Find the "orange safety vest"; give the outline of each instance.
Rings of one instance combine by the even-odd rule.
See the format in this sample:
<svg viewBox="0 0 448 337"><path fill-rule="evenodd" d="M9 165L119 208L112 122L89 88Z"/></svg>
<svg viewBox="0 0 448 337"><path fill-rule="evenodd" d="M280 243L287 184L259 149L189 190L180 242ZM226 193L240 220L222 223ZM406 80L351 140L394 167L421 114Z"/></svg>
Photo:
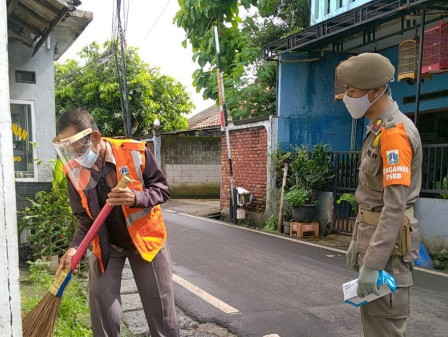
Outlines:
<svg viewBox="0 0 448 337"><path fill-rule="evenodd" d="M160 206L159 204L151 208L130 208L122 206L127 228L133 242L143 259L148 261L152 261L166 241L167 234ZM142 191L144 187L144 183L142 173L145 169L145 143L129 140L105 138L102 139L110 143L116 163L117 182L119 181L122 174L126 174L130 177L131 181L128 186L133 190ZM99 260L101 271L104 272L104 268L98 234L93 240L93 252ZM93 218L89 209L87 199L82 188L78 189L77 185L73 184L77 190L81 198L82 205L90 217ZM90 171L80 165L76 165L79 167L73 169L78 170L79 177L84 176L85 179L79 180L87 183L90 179Z"/></svg>

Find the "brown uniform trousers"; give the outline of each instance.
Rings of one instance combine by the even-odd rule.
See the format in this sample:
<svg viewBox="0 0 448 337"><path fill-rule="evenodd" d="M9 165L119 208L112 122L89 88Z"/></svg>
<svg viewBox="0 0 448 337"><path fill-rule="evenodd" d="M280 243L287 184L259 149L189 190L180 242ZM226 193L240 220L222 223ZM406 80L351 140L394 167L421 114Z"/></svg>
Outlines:
<svg viewBox="0 0 448 337"><path fill-rule="evenodd" d="M378 215L378 220L376 224L371 224L358 214L352 238L357 241L357 248L359 252L359 264L375 269L388 271L396 280L397 288L395 292L360 307L363 328L365 337L405 337L406 325L406 319L410 312L409 295L409 288L413 283L412 279L413 263L418 257L419 238L419 223L413 216L412 208L420 193L422 152L419 134L411 120L399 111L398 107L395 102L376 120L370 123L363 145L359 173L359 180L356 192L356 197L361 209ZM383 186L383 166L381 152L381 128L391 129L402 122L412 151L410 186L396 185ZM390 256L398 239L400 230L406 211L411 225L411 251L403 256Z"/></svg>
<svg viewBox="0 0 448 337"><path fill-rule="evenodd" d="M152 262L145 261L137 252L129 250L117 250L111 247L110 259L104 275L99 271L98 260L94 254L90 254L89 285L89 302L93 333L94 337L119 337L122 311L120 292L122 273L126 258L128 259L133 273L149 328L151 336L158 337L179 337L179 330L177 326L176 312L172 282L172 266L170 254L166 244L154 258Z"/></svg>

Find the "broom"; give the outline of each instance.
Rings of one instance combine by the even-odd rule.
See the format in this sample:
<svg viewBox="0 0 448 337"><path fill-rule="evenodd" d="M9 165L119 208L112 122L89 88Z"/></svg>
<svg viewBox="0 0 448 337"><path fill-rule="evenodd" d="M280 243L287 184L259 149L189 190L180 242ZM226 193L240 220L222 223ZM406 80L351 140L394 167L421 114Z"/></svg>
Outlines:
<svg viewBox="0 0 448 337"><path fill-rule="evenodd" d="M84 255L91 242L98 231L111 211L113 207L106 203L101 210L98 216L85 236L71 260L70 269L63 270L55 280L44 297L30 313L24 318L22 323L23 337L52 337L54 326L58 314L64 290L71 278L72 274L76 269L79 262ZM118 188L125 188L130 181L129 177L124 175L116 186Z"/></svg>

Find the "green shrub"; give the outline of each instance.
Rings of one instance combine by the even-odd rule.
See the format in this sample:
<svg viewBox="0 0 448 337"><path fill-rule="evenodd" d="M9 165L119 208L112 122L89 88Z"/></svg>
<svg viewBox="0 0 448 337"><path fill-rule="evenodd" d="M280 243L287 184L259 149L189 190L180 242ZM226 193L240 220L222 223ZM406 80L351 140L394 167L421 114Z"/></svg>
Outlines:
<svg viewBox="0 0 448 337"><path fill-rule="evenodd" d="M60 256L67 250L77 225L77 221L72 212L69 201L65 177L62 168L62 162L58 159L53 170L54 178L52 184L52 188L49 192L41 191L36 193L35 199L29 199L31 206L26 207L19 222L19 234L26 228L30 229L31 233L28 238L31 246L33 258L36 259L43 257Z"/></svg>
<svg viewBox="0 0 448 337"><path fill-rule="evenodd" d="M334 179L333 166L331 159L331 147L327 144L315 144L311 152L310 152L307 146L304 145L295 147L292 156L292 160L290 164L289 184L290 188L289 191L298 190L296 197L299 199L300 203L294 203L295 205L314 204L318 193ZM307 200L301 200L307 196Z"/></svg>
<svg viewBox="0 0 448 337"><path fill-rule="evenodd" d="M288 203L289 205L294 206L301 206L303 205L312 203L311 199L312 193L311 191L301 188L293 188L287 192L284 196L284 198Z"/></svg>
<svg viewBox="0 0 448 337"><path fill-rule="evenodd" d="M436 182L436 188L439 190L448 190L447 183L447 177L444 177L442 181L442 185L440 182ZM441 192L440 195L443 199L448 199L448 193L445 193Z"/></svg>
<svg viewBox="0 0 448 337"><path fill-rule="evenodd" d="M265 228L263 229L269 232L277 232L278 222L278 217L275 215L273 214L267 219Z"/></svg>
<svg viewBox="0 0 448 337"><path fill-rule="evenodd" d="M49 274L47 269L50 263L51 262L43 261L40 259L35 260L37 261L28 261L26 262L30 265L29 269L30 271L29 276L29 280L33 285L46 287L46 286L51 284L53 281L53 277Z"/></svg>
<svg viewBox="0 0 448 337"><path fill-rule="evenodd" d="M356 200L355 195L352 193L343 193L337 201L338 205L339 204L344 201L349 203L352 211L356 214L358 213L359 209L359 205Z"/></svg>

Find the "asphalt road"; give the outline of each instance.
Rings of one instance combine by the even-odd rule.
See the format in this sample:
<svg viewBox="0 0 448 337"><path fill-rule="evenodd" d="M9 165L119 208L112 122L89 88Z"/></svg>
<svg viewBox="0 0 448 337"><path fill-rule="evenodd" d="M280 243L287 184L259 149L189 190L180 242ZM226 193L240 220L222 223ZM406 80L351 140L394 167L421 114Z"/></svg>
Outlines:
<svg viewBox="0 0 448 337"><path fill-rule="evenodd" d="M190 316L201 322L213 322L228 329L237 336L324 337L362 337L359 310L343 302L342 284L357 277L357 273L346 268L344 252L301 243L297 240L273 235L267 235L207 218L196 217L165 210L164 216L168 231L168 240L174 267L176 304ZM448 275L439 275L415 271L415 284L411 292L412 313L408 323L408 337L430 336L435 337L448 337L447 309L448 305Z"/></svg>

